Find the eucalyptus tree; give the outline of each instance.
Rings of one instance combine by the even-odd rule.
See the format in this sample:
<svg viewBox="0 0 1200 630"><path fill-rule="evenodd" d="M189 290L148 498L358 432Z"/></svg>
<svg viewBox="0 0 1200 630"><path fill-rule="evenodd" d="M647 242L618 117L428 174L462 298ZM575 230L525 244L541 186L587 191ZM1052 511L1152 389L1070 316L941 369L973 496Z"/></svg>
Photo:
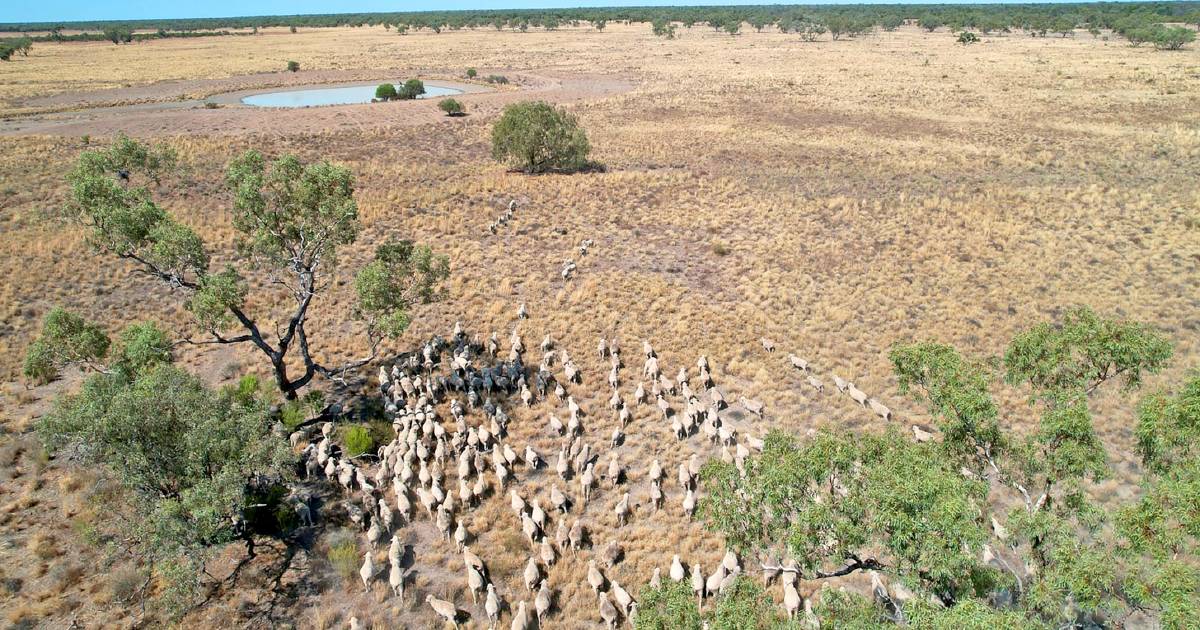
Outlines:
<svg viewBox="0 0 1200 630"><path fill-rule="evenodd" d="M129 262L134 270L158 280L161 291L180 296L204 334L199 340L187 337L181 341L197 344L247 344L259 351L270 364L276 387L291 400L318 375L335 379L372 361L384 339L401 334L409 324L413 306L435 300L440 284L449 274L448 258L434 254L429 247L402 240L379 247L373 260L359 270L353 285L358 299L346 316L363 322L369 348L365 356L334 365L317 360L309 327L311 307L332 286L334 271L345 248L356 242L361 231L352 175L347 168L324 161L306 164L290 154L269 162L259 151L249 150L230 162L224 180L232 198L232 221L238 243L231 262L215 269L208 244L198 232L172 216L155 202L147 184L177 173L177 160L169 147L149 145L121 136L110 147L82 152L68 178L72 199L63 214L88 231L88 242L97 252ZM287 314L275 321L268 307L258 314L251 307L251 292L261 295L260 303L275 304ZM43 360L38 378L53 377ZM45 345L34 348L41 354L54 354Z"/></svg>
<svg viewBox="0 0 1200 630"><path fill-rule="evenodd" d="M922 402L936 425L941 439L920 444L892 429L868 435L821 432L802 441L777 430L766 436L762 453L744 462L744 472L725 462L710 462L702 472L706 494L699 507L708 526L724 535L728 544L745 552L769 550L795 558L803 579L823 580L869 570L886 574L907 588L884 596L881 605L851 594L826 594L820 612L834 627L902 622L919 627L1067 627L1097 619L1118 622L1133 611L1153 611L1166 627L1186 627L1177 622L1194 616L1200 592L1200 572L1181 558L1194 557L1199 533L1196 454L1200 449L1200 378L1175 397L1157 394L1139 408L1139 450L1149 471L1143 501L1118 513L1115 534L1111 516L1088 492L1110 474L1107 450L1097 433L1089 398L1105 384L1116 382L1129 391L1166 365L1173 351L1168 340L1147 325L1104 318L1084 307L1068 311L1060 323L1037 325L1013 338L1002 358L972 360L946 344L923 342L899 344L889 352L900 390ZM1035 419L1029 431L1017 431L1003 422L992 391L1001 382L1026 396ZM1122 540L1121 551L1112 546L1114 535Z"/></svg>

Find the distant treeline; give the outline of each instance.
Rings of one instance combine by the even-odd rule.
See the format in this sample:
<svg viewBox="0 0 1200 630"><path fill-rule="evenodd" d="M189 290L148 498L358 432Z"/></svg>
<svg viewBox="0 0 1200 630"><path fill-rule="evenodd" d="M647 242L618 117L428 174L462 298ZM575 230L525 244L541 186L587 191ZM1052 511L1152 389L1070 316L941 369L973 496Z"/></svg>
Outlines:
<svg viewBox="0 0 1200 630"><path fill-rule="evenodd" d="M909 20L931 30L944 26L954 30L977 29L985 32L1021 29L1039 34L1084 28L1089 30L1110 29L1120 32L1171 22L1200 23L1200 2L1105 2L1082 4L905 5L780 5L721 7L638 7L361 13L247 17L0 24L0 32L51 31L38 40L108 40L117 42L164 37L191 37L230 34L227 29L253 29L271 27L385 26L401 33L425 28L438 33L445 29L484 28L525 30L531 28L555 29L564 26L588 25L601 30L608 23L627 22L650 23L678 23L688 28L700 24L734 33L745 23L758 31L773 25L790 32L805 24L850 24L855 31L878 27L889 30ZM61 35L62 30L85 31L76 35Z"/></svg>

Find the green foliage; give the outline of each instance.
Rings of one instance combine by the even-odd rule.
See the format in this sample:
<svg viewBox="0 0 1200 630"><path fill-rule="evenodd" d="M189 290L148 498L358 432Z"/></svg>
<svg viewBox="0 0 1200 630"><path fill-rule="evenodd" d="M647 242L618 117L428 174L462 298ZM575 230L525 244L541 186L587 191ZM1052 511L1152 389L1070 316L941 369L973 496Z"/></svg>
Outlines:
<svg viewBox="0 0 1200 630"><path fill-rule="evenodd" d="M715 604L708 614L707 627L711 630L745 630L756 629L763 630L782 627L776 608L770 597L756 581L746 576L738 576L733 582L716 600Z"/></svg>
<svg viewBox="0 0 1200 630"><path fill-rule="evenodd" d="M676 25L669 21L664 19L656 19L651 22L652 32L655 36L667 39L674 39L676 34Z"/></svg>
<svg viewBox="0 0 1200 630"><path fill-rule="evenodd" d="M172 362L172 343L166 332L151 322L131 324L123 330L118 341L118 349L115 368L129 375L139 374L154 366Z"/></svg>
<svg viewBox="0 0 1200 630"><path fill-rule="evenodd" d="M486 83L493 84L508 84L509 80L506 76L500 75L490 75L484 79Z"/></svg>
<svg viewBox="0 0 1200 630"><path fill-rule="evenodd" d="M243 308L248 290L248 285L234 267L228 266L220 272L206 275L201 278L197 289L188 300L185 305L199 324L207 330L218 331L228 327L233 321L232 310Z"/></svg>
<svg viewBox="0 0 1200 630"><path fill-rule="evenodd" d="M587 165L587 158L590 148L586 135L572 114L542 101L517 103L507 106L492 131L492 155L496 160L508 163L525 172L567 171L578 170Z"/></svg>
<svg viewBox="0 0 1200 630"><path fill-rule="evenodd" d="M978 37L975 33L968 31L961 31L957 38L957 43L967 45L977 43L980 41Z"/></svg>
<svg viewBox="0 0 1200 630"><path fill-rule="evenodd" d="M450 116L456 116L464 113L464 108L461 102L451 98L441 100L438 104L438 108Z"/></svg>
<svg viewBox="0 0 1200 630"><path fill-rule="evenodd" d="M1006 446L998 422L998 411L989 390L990 375L984 365L966 360L951 346L927 342L895 346L889 354L901 394L913 393L915 397L926 402L944 437L941 445L953 458L979 472L985 469L988 458L998 455Z"/></svg>
<svg viewBox="0 0 1200 630"><path fill-rule="evenodd" d="M386 101L396 99L398 94L397 90L394 84L388 83L378 85L375 92L375 99Z"/></svg>
<svg viewBox="0 0 1200 630"><path fill-rule="evenodd" d="M343 436L343 441L346 451L347 457L355 457L372 451L374 446L374 441L368 428L364 426L359 426L355 426L347 427Z"/></svg>
<svg viewBox="0 0 1200 630"><path fill-rule="evenodd" d="M960 476L952 463L936 453L936 446L913 443L891 432L883 436L843 436L822 432L803 444L777 431L768 434L762 455L747 462L744 477L730 464L712 461L702 469L703 486L708 490L699 507L707 526L722 533L729 545L744 552L778 540L786 540L789 552L809 575L836 570L843 564L869 556L877 549L887 553L884 564L919 580L933 592L956 596L973 594L985 571L974 558L986 538L977 507L986 500L986 485Z"/></svg>
<svg viewBox="0 0 1200 630"><path fill-rule="evenodd" d="M403 100L410 100L415 99L426 92L423 82L418 79L409 79L398 89L396 98Z"/></svg>
<svg viewBox="0 0 1200 630"><path fill-rule="evenodd" d="M289 60L286 65L287 71L292 72L297 72L300 68L299 62L293 60Z"/></svg>
<svg viewBox="0 0 1200 630"><path fill-rule="evenodd" d="M27 56L32 47L33 41L29 36L9 39L0 39L0 60L6 61L10 61L14 53L20 52L23 56Z"/></svg>
<svg viewBox="0 0 1200 630"><path fill-rule="evenodd" d="M928 32L932 32L943 25L944 23L941 18L931 14L928 14L921 17L918 22L919 26Z"/></svg>
<svg viewBox="0 0 1200 630"><path fill-rule="evenodd" d="M1196 31L1186 27L1168 27L1159 25L1159 27L1152 30L1150 40L1157 50L1180 50L1187 44L1196 41Z"/></svg>
<svg viewBox="0 0 1200 630"><path fill-rule="evenodd" d="M708 528L724 535L727 545L748 553L768 549L795 558L803 578L816 579L867 569L879 570L915 591L902 605L906 625L925 628L1030 628L1071 626L1084 618L1117 625L1128 611L1143 610L1167 627L1182 628L1195 618L1200 600L1200 567L1179 559L1200 556L1200 447L1200 372L1177 395L1153 394L1139 406L1138 451L1148 472L1140 498L1117 513L1115 530L1104 526L1109 516L1089 499L1089 485L1109 475L1106 448L1096 433L1087 395L1106 380L1122 379L1128 389L1164 367L1172 352L1170 342L1148 326L1105 318L1085 309L1074 309L1058 325L1042 324L1016 336L1004 354L1005 380L1013 386L1028 386L1041 416L1034 432L1010 433L1001 427L990 389L999 364L965 359L953 347L927 342L896 345L890 354L900 389L924 401L941 432L941 442L913 443L889 429L883 436L820 433L801 442L775 431L767 435L761 454L746 459L742 469L716 460L704 466L700 513ZM818 611L823 627L873 628L894 623L891 611L856 594L825 591ZM1010 607L988 603L1003 588L1016 602ZM1013 506L1004 524L995 510L1001 505Z"/></svg>
<svg viewBox="0 0 1200 630"><path fill-rule="evenodd" d="M473 67L469 67L466 71L466 76L472 79L477 76L477 70Z"/></svg>
<svg viewBox="0 0 1200 630"><path fill-rule="evenodd" d="M1008 382L1013 384L1028 383L1039 396L1054 396L1064 392L1082 389L1089 391L1108 379L1122 377L1127 390L1140 386L1144 373L1158 373L1172 354L1171 343L1147 325L1102 318L1085 306L1067 311L1060 326L1048 323L1038 325L1014 338L1004 356Z"/></svg>
<svg viewBox="0 0 1200 630"><path fill-rule="evenodd" d="M248 502L247 481L259 475L282 477L289 472L291 455L286 443L272 435L266 405L255 398L248 403L210 390L195 377L169 364L158 364L134 376L124 371L93 375L85 381L80 392L60 398L51 412L37 423L38 434L52 453L71 453L85 463L98 466L120 484L129 513L115 515L105 523L119 530L119 535L168 582L163 597L171 609L192 598L199 584L199 571L211 551L235 538L234 517L241 517ZM144 331L131 337L152 337Z"/></svg>
<svg viewBox="0 0 1200 630"><path fill-rule="evenodd" d="M340 530L329 535L327 558L335 572L345 581L352 581L356 579L358 570L362 561L358 549L356 535L346 530Z"/></svg>
<svg viewBox="0 0 1200 630"><path fill-rule="evenodd" d="M227 170L226 181L235 196L233 224L243 235L241 246L246 250L279 266L315 267L318 261L334 261L339 247L354 242L360 229L352 175L347 168L324 161L305 165L295 155L285 155L268 165L261 152L250 150L233 160ZM301 251L296 247L299 243L312 244Z"/></svg>
<svg viewBox="0 0 1200 630"><path fill-rule="evenodd" d="M639 630L699 630L702 626L701 616L689 584L685 581L676 582L671 580L666 580L657 588L644 588L641 592L637 613L633 620L633 626Z"/></svg>
<svg viewBox="0 0 1200 630"><path fill-rule="evenodd" d="M48 312L39 336L28 349L24 363L23 373L26 378L36 383L45 383L57 378L60 370L67 365L78 364L95 368L108 354L110 339L98 325L86 322L83 318L59 307L54 307Z"/></svg>
<svg viewBox="0 0 1200 630"><path fill-rule="evenodd" d="M450 272L448 257L434 254L429 246L417 245L409 241L388 242L377 248L374 260L361 268L355 279L355 288L358 298L357 315L367 321L370 329L388 337L395 337L402 333L410 322L409 310L413 305L433 302L442 281L448 277Z"/></svg>

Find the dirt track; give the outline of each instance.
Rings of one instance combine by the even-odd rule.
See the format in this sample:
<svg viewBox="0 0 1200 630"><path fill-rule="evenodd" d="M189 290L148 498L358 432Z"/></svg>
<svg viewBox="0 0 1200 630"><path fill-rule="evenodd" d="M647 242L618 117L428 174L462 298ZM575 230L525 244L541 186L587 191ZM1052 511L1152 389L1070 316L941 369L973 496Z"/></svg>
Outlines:
<svg viewBox="0 0 1200 630"><path fill-rule="evenodd" d="M61 110L0 120L0 135L107 135L123 132L134 136L272 134L342 130L361 130L433 123L446 118L433 99L400 102L288 109L245 106L240 103L241 96L275 87L346 84L382 80L378 72L369 75L361 71L325 71L316 73L248 75L226 79L167 82L144 86L59 95L29 101L27 105ZM430 79L427 84L464 90L460 98L469 113L486 116L497 112L505 105L518 100L537 99L559 103L596 99L633 89L634 83L604 76L573 75L550 73L508 73L511 85L494 88L485 85ZM207 98L187 98L196 93L213 95ZM205 102L218 103L218 108L206 108Z"/></svg>

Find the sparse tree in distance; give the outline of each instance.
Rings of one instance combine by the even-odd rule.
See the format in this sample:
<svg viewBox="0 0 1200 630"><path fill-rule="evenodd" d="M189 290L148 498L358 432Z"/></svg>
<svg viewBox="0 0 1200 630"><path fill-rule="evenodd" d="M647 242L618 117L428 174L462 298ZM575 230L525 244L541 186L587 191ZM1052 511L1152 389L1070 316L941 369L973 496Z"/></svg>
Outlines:
<svg viewBox="0 0 1200 630"><path fill-rule="evenodd" d="M409 79L398 89L396 98L403 100L412 100L425 93L425 88L423 82L418 79Z"/></svg>
<svg viewBox="0 0 1200 630"><path fill-rule="evenodd" d="M466 76L472 79L477 76L477 70L473 67L469 67L466 71Z"/></svg>
<svg viewBox="0 0 1200 630"><path fill-rule="evenodd" d="M293 60L289 60L286 65L286 69L290 72L297 72L300 68L299 62Z"/></svg>
<svg viewBox="0 0 1200 630"><path fill-rule="evenodd" d="M375 98L382 101L387 101L396 99L398 93L394 84L388 83L378 85L375 92Z"/></svg>
<svg viewBox="0 0 1200 630"><path fill-rule="evenodd" d="M492 136L492 155L496 160L507 163L525 172L568 171L578 170L587 165L587 158L590 148L586 135L574 116L568 112L541 101L517 103L506 107L500 119L494 126Z"/></svg>
<svg viewBox="0 0 1200 630"><path fill-rule="evenodd" d="M674 24L664 19L656 19L651 22L652 31L655 36L662 37L666 39L674 39L675 37L676 28Z"/></svg>

